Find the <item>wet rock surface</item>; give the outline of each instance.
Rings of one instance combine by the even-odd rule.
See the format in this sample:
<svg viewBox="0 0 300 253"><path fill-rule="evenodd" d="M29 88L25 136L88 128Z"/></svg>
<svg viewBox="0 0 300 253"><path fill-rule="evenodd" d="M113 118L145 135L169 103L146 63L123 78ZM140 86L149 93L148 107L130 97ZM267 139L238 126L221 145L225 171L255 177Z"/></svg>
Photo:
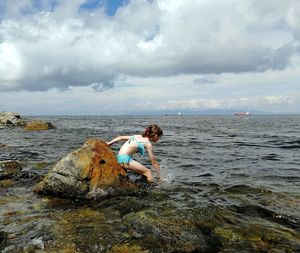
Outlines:
<svg viewBox="0 0 300 253"><path fill-rule="evenodd" d="M22 169L20 164L18 161L8 160L6 161L0 161L0 180L13 178L15 176L19 173L20 173Z"/></svg>
<svg viewBox="0 0 300 253"><path fill-rule="evenodd" d="M7 240L8 236L8 233L4 232L5 231L0 231L0 251L4 249L7 245L7 242L8 238Z"/></svg>
<svg viewBox="0 0 300 253"><path fill-rule="evenodd" d="M15 180L11 179L2 179L4 180L0 180L0 188L7 188L11 187L15 184Z"/></svg>
<svg viewBox="0 0 300 253"><path fill-rule="evenodd" d="M193 220L181 217L170 215L164 215L164 213L160 216L149 210L127 214L123 219L123 221L127 228L130 237L135 239L133 242L137 244L141 243L141 238L143 241L143 246L153 252L207 252L207 244L201 230L199 230Z"/></svg>
<svg viewBox="0 0 300 253"><path fill-rule="evenodd" d="M117 187L121 185L120 176L126 176L126 171L118 164L114 153L103 140L90 139L80 148L70 153L60 160L48 173L45 177L34 189L35 193L75 198L93 198L95 192L110 190L113 187Z"/></svg>

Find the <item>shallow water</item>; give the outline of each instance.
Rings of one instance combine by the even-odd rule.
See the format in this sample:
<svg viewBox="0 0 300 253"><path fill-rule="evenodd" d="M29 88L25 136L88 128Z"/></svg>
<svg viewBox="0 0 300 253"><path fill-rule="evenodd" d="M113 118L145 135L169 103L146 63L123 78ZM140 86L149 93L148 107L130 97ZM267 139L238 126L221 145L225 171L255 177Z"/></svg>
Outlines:
<svg viewBox="0 0 300 253"><path fill-rule="evenodd" d="M19 128L0 128L0 143L8 145L0 150L0 160L12 159L21 161L23 171L21 176L5 187L0 187L0 231L8 232L8 242L3 252L39 251L44 252L127 252L188 252L300 252L300 116L275 116L227 117L215 116L115 117L39 117L39 119L50 121L58 128L50 131L29 132ZM129 135L141 132L149 123L158 123L164 130L164 135L154 147L157 157L161 164L165 183L120 196L106 197L87 202L74 201L35 195L31 189L49 169L62 157L69 152L82 146L87 139L93 137L109 140L120 134ZM149 160L137 155L136 159L149 166ZM112 148L117 152L119 145L115 144ZM94 195L99 198L101 192Z"/></svg>

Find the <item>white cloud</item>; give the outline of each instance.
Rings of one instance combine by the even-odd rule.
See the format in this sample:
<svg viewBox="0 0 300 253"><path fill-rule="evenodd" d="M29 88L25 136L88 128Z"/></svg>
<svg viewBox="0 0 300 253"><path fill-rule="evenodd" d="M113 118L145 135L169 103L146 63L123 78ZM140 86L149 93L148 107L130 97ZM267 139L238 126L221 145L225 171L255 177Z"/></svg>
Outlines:
<svg viewBox="0 0 300 253"><path fill-rule="evenodd" d="M293 33L293 34L298 41L299 43L300 39L300 3L298 0L297 3L294 3L294 6L288 10L287 16L287 20L288 24L290 27Z"/></svg>
<svg viewBox="0 0 300 253"><path fill-rule="evenodd" d="M51 13L51 2L46 0L40 8L45 8L39 13L31 1L21 1L5 1L5 14L0 26L0 44L2 48L8 43L18 54L14 62L10 62L11 57L6 53L1 55L2 66L0 70L0 90L26 89L31 90L45 90L55 87L64 89L70 86L80 86L101 83L111 87L113 80L121 74L136 76L162 76L177 75L181 73L190 74L255 71L264 71L268 69L281 69L287 67L296 42L291 40L292 35L296 35L299 10L293 5L300 6L294 1L280 2L284 8L267 9L264 2L227 0L218 3L211 1L178 1L159 0L155 1L133 0L127 5L120 8L114 17L105 16L103 9L93 10L93 15L78 10L85 0L67 1L58 1ZM24 70L13 79L9 79L10 87L4 77L8 67ZM269 41L267 46L264 38L269 34L277 36L275 41ZM284 32L277 27L278 22L287 28ZM21 15L26 9L29 14ZM256 34L265 34L260 37ZM265 14L262 22L262 14Z"/></svg>
<svg viewBox="0 0 300 253"><path fill-rule="evenodd" d="M1 79L3 80L3 85L7 85L12 81L19 80L17 79L21 78L22 72L22 65L20 57L16 47L6 42L5 42L1 44L0 45L0 60L1 58L0 65L0 73L2 73L2 75Z"/></svg>
<svg viewBox="0 0 300 253"><path fill-rule="evenodd" d="M195 99L184 101L170 101L165 105L167 109L195 110L212 109L220 108L227 109L233 108L237 107L241 107L248 106L249 104L249 99L245 98L240 98L242 99L231 99L225 100L211 99L201 99L197 100Z"/></svg>
<svg viewBox="0 0 300 253"><path fill-rule="evenodd" d="M65 114L70 113L124 113L137 110L185 109L251 107L254 103L259 109L272 108L295 111L299 107L300 49L300 2L296 0L226 0L220 1L198 0L132 0L126 5L120 7L114 16L106 16L104 6L91 10L80 8L85 0L63 1L1 0L0 8L0 104L10 107L17 107L18 101L11 103L8 99L20 98L19 108L31 113L37 110L36 104L43 104L38 109ZM55 99L58 106L51 104Z"/></svg>
<svg viewBox="0 0 300 253"><path fill-rule="evenodd" d="M266 96L265 98L264 96L264 101L269 104L271 105L280 104L292 103L294 99L290 97L286 96Z"/></svg>
<svg viewBox="0 0 300 253"><path fill-rule="evenodd" d="M297 99L285 96L267 96L265 97L249 97L239 98L229 99L231 98L225 99L201 99L181 100L177 100L169 101L162 105L157 105L157 109L161 110L162 108L166 110L188 110L197 111L213 109L260 109L265 106L274 105L284 105L288 103L292 104Z"/></svg>

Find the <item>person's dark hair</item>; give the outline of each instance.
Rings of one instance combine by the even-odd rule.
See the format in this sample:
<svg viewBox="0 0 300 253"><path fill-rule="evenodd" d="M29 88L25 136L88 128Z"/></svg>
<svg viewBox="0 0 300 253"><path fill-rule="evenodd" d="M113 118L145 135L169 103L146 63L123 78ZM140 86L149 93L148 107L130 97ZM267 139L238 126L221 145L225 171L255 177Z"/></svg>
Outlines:
<svg viewBox="0 0 300 253"><path fill-rule="evenodd" d="M145 129L145 132L141 135L144 137L154 137L156 135L160 137L163 135L163 131L158 125L154 124L149 126Z"/></svg>

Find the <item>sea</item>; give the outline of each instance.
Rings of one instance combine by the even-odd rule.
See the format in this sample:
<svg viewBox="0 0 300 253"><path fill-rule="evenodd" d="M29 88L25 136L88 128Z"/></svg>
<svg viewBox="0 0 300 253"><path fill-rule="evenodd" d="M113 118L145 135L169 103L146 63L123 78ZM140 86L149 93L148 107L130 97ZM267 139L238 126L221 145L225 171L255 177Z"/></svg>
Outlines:
<svg viewBox="0 0 300 253"><path fill-rule="evenodd" d="M15 178L0 185L0 246L2 252L196 252L300 252L300 115L268 116L186 116L52 116L26 117L51 122L57 128L45 131L30 131L17 127L1 127L0 133L0 160L18 160L24 170ZM37 195L31 190L61 158L82 146L87 139L96 138L108 141L119 135L130 135L142 133L149 124L158 124L164 130L164 135L154 146L154 152L161 167L163 181L137 190L114 196L104 192L95 193L95 199L86 201ZM134 158L151 169L151 164L147 156L142 157L137 154ZM116 153L120 147L120 143L111 146Z"/></svg>

